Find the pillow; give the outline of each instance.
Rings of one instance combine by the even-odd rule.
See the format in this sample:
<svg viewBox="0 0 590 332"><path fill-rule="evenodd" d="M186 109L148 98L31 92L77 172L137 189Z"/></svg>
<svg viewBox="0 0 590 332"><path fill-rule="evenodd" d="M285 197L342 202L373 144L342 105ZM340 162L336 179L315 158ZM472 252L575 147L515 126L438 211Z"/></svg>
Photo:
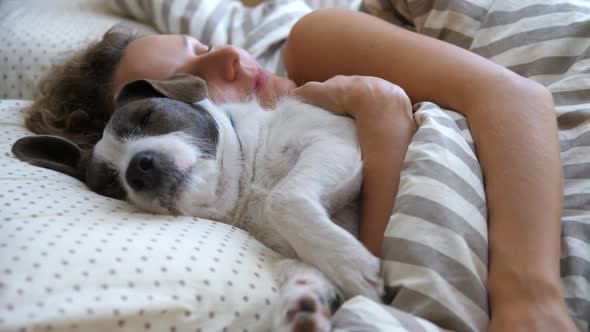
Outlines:
<svg viewBox="0 0 590 332"><path fill-rule="evenodd" d="M161 216L141 213L129 204L94 194L82 183L68 176L21 162L14 158L9 149L15 140L30 133L24 129L21 109L30 102L0 100L0 187L0 306L0 331L42 330L47 331L112 331L116 330L153 331L258 331L268 329L268 316L276 299L277 291L272 265L280 257L243 231L228 225L190 217Z"/></svg>
<svg viewBox="0 0 590 332"><path fill-rule="evenodd" d="M53 0L51 1L0 1L0 46L0 98L25 99L32 99L36 86L47 71L54 65L60 62L71 53L86 46L90 41L97 40L111 27L116 24L123 23L139 31L147 32L153 30L145 25L111 15L102 0Z"/></svg>

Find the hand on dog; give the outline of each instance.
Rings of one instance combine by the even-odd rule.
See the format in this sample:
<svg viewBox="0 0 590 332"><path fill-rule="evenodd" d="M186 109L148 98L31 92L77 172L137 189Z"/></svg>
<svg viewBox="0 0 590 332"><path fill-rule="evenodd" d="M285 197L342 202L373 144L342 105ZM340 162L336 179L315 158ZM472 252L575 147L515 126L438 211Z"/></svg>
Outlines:
<svg viewBox="0 0 590 332"><path fill-rule="evenodd" d="M307 102L314 105L325 109L337 114L349 116L356 119L357 115L372 109L377 110L399 105L393 109L405 109L411 111L411 102L405 91L398 86L381 78L369 76L346 76L338 75L324 82L309 82L297 88L290 91L290 95L300 97Z"/></svg>

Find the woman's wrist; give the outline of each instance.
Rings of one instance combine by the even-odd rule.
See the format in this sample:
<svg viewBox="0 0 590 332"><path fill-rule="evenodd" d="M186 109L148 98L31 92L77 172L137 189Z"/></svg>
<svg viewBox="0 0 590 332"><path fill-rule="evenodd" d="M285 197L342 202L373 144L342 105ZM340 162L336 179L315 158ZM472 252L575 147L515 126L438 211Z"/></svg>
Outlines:
<svg viewBox="0 0 590 332"><path fill-rule="evenodd" d="M554 273L547 274L546 271L537 271L533 272L520 270L519 267L513 267L499 266L498 264L490 266L488 281L488 286L490 301L492 307L492 311L503 308L508 305L515 305L537 303L552 303L562 300L561 286L559 276L554 276Z"/></svg>
<svg viewBox="0 0 590 332"><path fill-rule="evenodd" d="M355 110L355 117L357 125L357 132L362 153L364 170L359 240L376 256L380 256L383 237L394 206L398 190L401 172L407 149L416 130L416 126L412 113L410 100L402 89L396 87L392 90L384 90L380 92L370 91L359 97L354 104ZM380 96L381 92L387 96Z"/></svg>
<svg viewBox="0 0 590 332"><path fill-rule="evenodd" d="M492 305L489 332L511 331L516 332L547 331L573 332L577 331L575 326L569 315L563 297L550 294L542 294L545 292L537 290L532 298L528 292L522 293L515 289L514 296L510 296L510 300L506 299L498 300ZM518 297L519 294L524 294L522 297Z"/></svg>

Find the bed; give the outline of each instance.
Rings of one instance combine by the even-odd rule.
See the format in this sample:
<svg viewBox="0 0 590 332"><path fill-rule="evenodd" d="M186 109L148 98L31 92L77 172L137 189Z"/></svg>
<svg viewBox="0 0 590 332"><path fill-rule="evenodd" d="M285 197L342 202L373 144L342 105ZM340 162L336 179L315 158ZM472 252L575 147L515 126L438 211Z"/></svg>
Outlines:
<svg viewBox="0 0 590 332"><path fill-rule="evenodd" d="M13 141L30 133L24 128L22 109L29 105L40 77L63 57L97 37L115 23L124 22L146 32L196 33L192 21L198 19L201 0L57 0L52 2L5 0L0 5L0 172L0 331L268 331L269 314L278 293L272 264L281 257L239 229L213 221L187 217L173 217L144 214L128 204L94 194L74 178L19 162L9 150ZM485 331L490 318L486 290L487 268L487 215L482 175L466 118L429 102L413 105L418 128L405 160L396 207L386 231L384 246L384 277L395 296L386 306L358 297L347 300L334 316L334 331ZM553 92L560 135L564 176L564 209L562 219L561 277L565 302L580 331L589 331L590 305L590 3L576 0L463 0L363 1L314 0L309 3L314 8L325 6L351 6L412 30L461 46L543 84ZM296 0L275 0L274 5L285 5Z"/></svg>

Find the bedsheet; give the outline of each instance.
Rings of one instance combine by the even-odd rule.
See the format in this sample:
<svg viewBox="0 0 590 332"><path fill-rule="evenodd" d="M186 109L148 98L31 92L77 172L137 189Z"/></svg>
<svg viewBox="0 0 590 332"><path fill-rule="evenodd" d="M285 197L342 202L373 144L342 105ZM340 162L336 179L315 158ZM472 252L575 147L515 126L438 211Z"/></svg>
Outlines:
<svg viewBox="0 0 590 332"><path fill-rule="evenodd" d="M430 103L415 105L415 115L419 128L411 144L405 161L395 210L386 231L383 250L386 283L396 291L391 306L433 322L441 328L458 331L480 331L486 329L489 318L485 282L487 278L487 216L482 176L466 118ZM427 0L399 1L380 1L381 7L391 15L379 15L407 28L470 50L546 86L553 94L556 104L556 114L559 127L564 169L564 211L562 221L562 282L565 299L571 314L580 329L586 332L590 318L590 298L588 253L590 238L588 223L588 168L586 158L588 122L587 111L590 101L588 58L590 17L588 3L571 0L538 1L477 0L459 1ZM149 3L156 9L162 1L154 0ZM370 11L369 1L365 1L363 8ZM197 30L186 29L187 33L199 34ZM188 19L181 15L170 19ZM290 1L278 1L284 5Z"/></svg>
<svg viewBox="0 0 590 332"><path fill-rule="evenodd" d="M110 271L118 263L115 255L108 264L85 270L50 255L86 217L75 207L87 203L95 213L115 210L117 221L102 217L88 226L87 238L107 233L109 227L119 230L133 226L152 235L178 226L177 220L153 220L127 206L97 201L81 184L70 179L17 162L7 150L8 142L23 134L18 110L24 106L22 101L4 101L0 105L12 115L12 119L1 124L3 150L0 163L6 192L0 193L0 251L0 307L10 311L0 311L0 330L13 331L25 326L38 329L69 330L78 328L120 330L146 329L193 330L199 325L204 330L238 329L243 311L228 309L255 299L263 306L273 302L273 289L264 288L259 297L257 291L244 296L252 286L247 281L228 299L224 294L229 286L211 287L213 279L221 278L207 266L197 266L213 274L208 285L180 284L170 288L155 277L166 280L168 266L153 267L153 274L139 286L126 280L117 283L119 291L144 294L146 304L151 290L157 288L172 299L166 307L146 310L144 302L129 310L119 308L125 294L114 293L113 297L97 295L100 306L79 307L80 290L88 290L86 285L65 283L54 277L74 271L94 291L100 278L117 278L128 275ZM410 146L403 170L396 207L387 229L383 250L386 281L396 295L386 307L360 297L349 299L334 316L335 329L339 331L439 331L485 331L489 320L485 282L487 275L487 228L483 179L466 118L428 102L413 106L419 129ZM562 151L565 190L562 223L562 281L566 303L580 331L587 331L590 318L590 248L589 157L590 62L588 58L590 7L582 1L550 1L464 0L452 1L414 0L393 2L384 7L396 21L410 29L469 49L547 86L554 94ZM203 233L214 239L210 254L218 250L231 230L213 222L188 219L184 227L197 237ZM81 249L64 247L64 255L81 255L89 261L89 254L103 256L100 239L110 241L99 236L97 246L86 248L87 237L79 240ZM14 63L15 80L20 70L26 74L21 83L35 70L26 70L27 48L22 48L23 55L1 54ZM176 289L202 290L215 288L215 292L188 299L168 291ZM50 290L32 287L38 280L32 273L49 268L42 278L55 284ZM58 289L62 305L50 309L44 299ZM133 247L135 260L141 265L147 249L148 245ZM262 273L256 270L266 285L272 285L272 271L262 264ZM248 240L258 251L243 251L255 263L265 249ZM219 310L199 310L209 299L216 299ZM10 94L11 98L29 98L30 86L23 86L21 95ZM247 315L253 325L263 317L263 313ZM238 251L227 250L230 259L240 260ZM35 238L46 233L56 239L41 241ZM271 251L262 258L269 264L275 257ZM52 210L53 216L37 212L43 208ZM135 10L144 8L150 1L141 1ZM14 93L9 85L0 94ZM247 241L249 235L238 233L240 240ZM84 276L97 271L97 280ZM73 204L66 199L72 196L80 199ZM186 6L191 0L175 1ZM51 313L28 317L32 313ZM118 213L132 213L131 218ZM35 75L28 82L35 82Z"/></svg>

